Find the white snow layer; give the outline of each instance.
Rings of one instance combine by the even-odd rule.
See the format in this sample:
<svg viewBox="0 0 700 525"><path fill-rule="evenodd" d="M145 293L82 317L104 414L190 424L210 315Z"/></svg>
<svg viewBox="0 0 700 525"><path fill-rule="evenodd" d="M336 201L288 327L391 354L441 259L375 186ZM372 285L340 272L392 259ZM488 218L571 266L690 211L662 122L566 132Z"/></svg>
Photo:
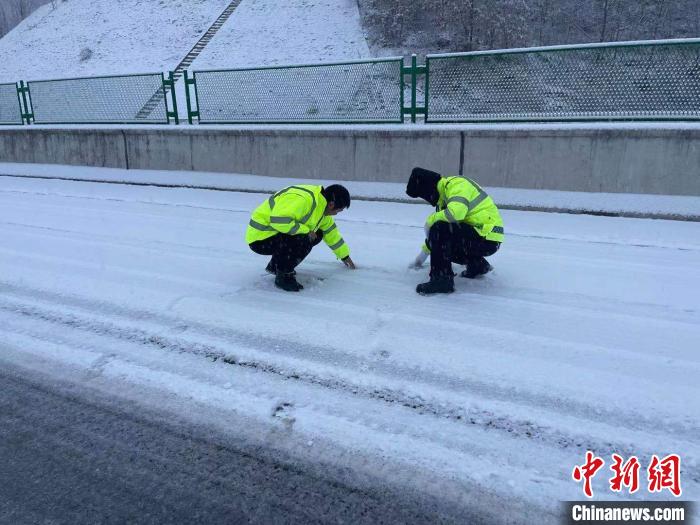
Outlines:
<svg viewBox="0 0 700 525"><path fill-rule="evenodd" d="M243 0L234 13L191 66L191 70L218 69L271 65L285 65L354 60L366 58L371 55L364 36L356 0L289 0L282 2L275 0Z"/></svg>
<svg viewBox="0 0 700 525"><path fill-rule="evenodd" d="M0 40L0 54L3 58L0 68L0 81L37 80L89 76L169 71L179 63L228 4L229 0L98 0L68 0L56 2L55 10L50 3L40 8ZM92 52L91 56L86 58L86 48Z"/></svg>
<svg viewBox="0 0 700 525"><path fill-rule="evenodd" d="M175 68L231 1L226 0L67 0L41 7L0 40L0 82L169 71ZM190 69L229 68L242 66L349 60L368 57L369 51L361 26L358 8L355 0L243 0L239 6Z"/></svg>
<svg viewBox="0 0 700 525"><path fill-rule="evenodd" d="M516 499L547 516L514 515L512 522L556 522L557 501L583 499L581 487L571 480L571 471L590 449L610 461L610 454L637 455L644 464L652 454L681 454L683 500L700 498L700 353L700 223L504 211L506 242L492 260L496 270L480 280L456 279L456 294L421 298L413 289L428 273L406 269L422 242L422 225L429 207L396 203L356 202L337 221L360 269L348 271L325 246L318 246L298 270L305 291L293 295L275 289L264 258L249 251L243 239L250 212L266 195L0 177L0 360L67 377L83 385L175 410L183 416L210 419L230 433L246 432L256 425L267 446L307 448L316 459L338 462L394 479L397 471L419 473L400 480L478 508L486 495L501 495L504 511ZM644 489L631 496L609 492L607 471L594 478L595 499L651 499Z"/></svg>
<svg viewBox="0 0 700 525"><path fill-rule="evenodd" d="M346 185L356 198L376 200L399 200L413 202L418 202L405 196L405 183L369 182L306 179L295 179L237 174L182 171L134 170L57 165L10 163L0 163L0 175L10 175L94 181L118 182L218 189L224 190L272 192L294 183L329 184L340 183ZM500 206L522 209L558 210L572 212L606 213L656 218L673 218L685 220L700 220L700 196L649 195L618 193L595 193L492 187L485 187Z"/></svg>

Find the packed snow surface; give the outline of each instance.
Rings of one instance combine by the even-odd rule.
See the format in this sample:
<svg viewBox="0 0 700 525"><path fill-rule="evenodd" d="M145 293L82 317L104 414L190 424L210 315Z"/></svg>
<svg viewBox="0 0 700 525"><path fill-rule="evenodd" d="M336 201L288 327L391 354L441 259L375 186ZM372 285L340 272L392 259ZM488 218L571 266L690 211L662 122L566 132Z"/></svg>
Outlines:
<svg viewBox="0 0 700 525"><path fill-rule="evenodd" d="M700 223L504 211L506 242L492 260L496 271L478 280L457 279L455 294L422 298L413 291L428 273L406 268L419 250L428 206L356 201L337 221L359 270L348 270L321 244L298 269L305 291L295 295L278 291L263 270L267 261L249 250L243 239L250 212L266 195L0 177L0 359L49 374L64 374L73 381L145 403L161 398L170 409L201 418L212 412L212 420L234 434L258 425L268 446L298 445L318 459L342 462L397 480L396 472L415 469L403 482L416 483L428 476L434 481L421 489L461 498L464 505L477 506L488 495L501 495L504 509L515 500L547 513L536 520L515 516L512 521L553 522L559 500L583 499L581 488L570 477L590 449L610 462L610 454L637 455L645 465L651 455L681 454L683 500L700 498L700 353ZM594 478L596 499L669 497L610 493L607 471Z"/></svg>
<svg viewBox="0 0 700 525"><path fill-rule="evenodd" d="M381 200L418 202L406 196L405 183L345 181L339 180L297 179L239 174L204 172L125 169L40 164L10 163L0 162L0 175L9 175L77 180L159 185L242 191L275 192L281 187L297 183L324 184L342 183L351 189L353 197L365 200ZM648 218L669 218L700 221L700 196L654 195L648 194L608 193L577 192L495 187L485 187L499 206L518 209L615 214Z"/></svg>

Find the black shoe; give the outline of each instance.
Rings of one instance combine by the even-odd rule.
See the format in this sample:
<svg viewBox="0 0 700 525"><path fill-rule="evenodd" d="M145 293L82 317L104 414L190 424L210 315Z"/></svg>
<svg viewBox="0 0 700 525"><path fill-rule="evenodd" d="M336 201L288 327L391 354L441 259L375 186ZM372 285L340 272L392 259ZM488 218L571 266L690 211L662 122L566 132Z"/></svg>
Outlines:
<svg viewBox="0 0 700 525"><path fill-rule="evenodd" d="M419 284L416 289L417 293L424 295L439 293L450 293L454 292L454 279L450 276L431 278L429 282Z"/></svg>
<svg viewBox="0 0 700 525"><path fill-rule="evenodd" d="M493 268L487 260L483 258L474 261L470 261L467 265L465 270L460 273L461 277L472 279L485 274L493 270Z"/></svg>
<svg viewBox="0 0 700 525"><path fill-rule="evenodd" d="M277 273L275 280L275 286L283 290L293 292L297 292L303 289L303 286L299 283L297 281L293 273Z"/></svg>
<svg viewBox="0 0 700 525"><path fill-rule="evenodd" d="M277 274L276 266L275 268L272 264L272 261L270 261L266 267L265 271L270 274L275 275ZM292 269L291 275L296 275L296 271Z"/></svg>

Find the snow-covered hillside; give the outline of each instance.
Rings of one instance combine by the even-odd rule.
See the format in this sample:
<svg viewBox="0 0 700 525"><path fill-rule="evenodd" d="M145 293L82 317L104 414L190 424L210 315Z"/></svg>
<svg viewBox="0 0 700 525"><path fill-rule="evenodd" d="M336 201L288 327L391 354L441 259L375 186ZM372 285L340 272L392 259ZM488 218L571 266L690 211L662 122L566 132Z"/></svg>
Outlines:
<svg viewBox="0 0 700 525"><path fill-rule="evenodd" d="M230 2L230 0L108 0L66 0L57 3L54 10L50 4L40 8L0 41L0 82L173 70L178 65ZM354 0L243 0L234 13L204 50L190 69L223 68L242 66L358 59L370 56L361 27L358 9Z"/></svg>
<svg viewBox="0 0 700 525"><path fill-rule="evenodd" d="M370 54L362 29L356 0L290 0L283 2L276 0L244 0L231 18L193 64L192 70L269 65L325 62L368 58Z"/></svg>
<svg viewBox="0 0 700 525"><path fill-rule="evenodd" d="M175 67L228 4L229 0L126 0L67 0L56 4L55 11L50 4L41 7L0 41L0 54L3 58L0 74L2 81L28 80L141 72L164 71Z"/></svg>

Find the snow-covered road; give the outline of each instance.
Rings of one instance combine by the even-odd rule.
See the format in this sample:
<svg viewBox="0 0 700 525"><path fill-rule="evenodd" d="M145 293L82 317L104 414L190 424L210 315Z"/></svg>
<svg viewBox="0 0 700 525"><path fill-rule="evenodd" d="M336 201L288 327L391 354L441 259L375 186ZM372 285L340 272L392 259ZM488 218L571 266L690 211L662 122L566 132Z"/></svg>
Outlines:
<svg viewBox="0 0 700 525"><path fill-rule="evenodd" d="M266 263L242 242L249 212L264 195L198 190L154 188L0 177L0 360L65 378L85 386L208 422L314 460L336 463L449 499L480 514L525 522L554 520L559 500L582 499L581 487L571 480L571 471L591 449L610 462L610 453L639 456L643 466L651 455L681 454L684 501L700 498L700 295L700 223L515 212L504 212L507 241L492 261L497 271L478 281L457 280L457 293L444 297L419 297L413 290L426 274L406 269L420 247L425 206L357 201L338 221L360 270L348 271L321 245L300 268L301 294L280 293L263 270ZM594 479L597 499L613 499L606 471ZM640 491L631 498L669 497Z"/></svg>

